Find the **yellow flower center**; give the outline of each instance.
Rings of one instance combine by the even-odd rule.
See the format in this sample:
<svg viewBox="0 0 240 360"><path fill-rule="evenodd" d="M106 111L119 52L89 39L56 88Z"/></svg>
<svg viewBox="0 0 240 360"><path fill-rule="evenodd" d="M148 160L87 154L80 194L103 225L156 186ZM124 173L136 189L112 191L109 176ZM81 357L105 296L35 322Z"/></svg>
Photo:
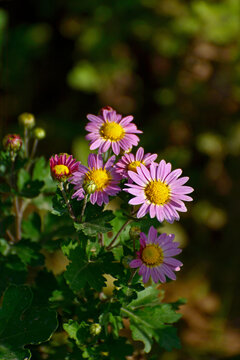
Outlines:
<svg viewBox="0 0 240 360"><path fill-rule="evenodd" d="M96 185L96 191L101 191L106 188L106 187L109 183L111 179L111 176L109 172L108 172L104 169L94 169L90 171L85 175L85 179L83 185L86 183L90 180L92 180Z"/></svg>
<svg viewBox="0 0 240 360"><path fill-rule="evenodd" d="M163 263L163 259L164 257L162 249L157 245L155 244L149 244L143 249L141 258L144 263L149 266L157 266Z"/></svg>
<svg viewBox="0 0 240 360"><path fill-rule="evenodd" d="M54 169L55 174L59 176L62 175L62 176L70 174L69 173L69 168L67 166L63 165L56 165L55 164Z"/></svg>
<svg viewBox="0 0 240 360"><path fill-rule="evenodd" d="M128 168L127 166L128 170L130 170L136 172L137 172L136 168L142 164L144 165L144 162L138 161L133 161L132 163L128 164Z"/></svg>
<svg viewBox="0 0 240 360"><path fill-rule="evenodd" d="M125 131L121 125L115 122L107 122L103 124L100 130L100 134L104 139L113 141L117 141L121 140L124 137Z"/></svg>
<svg viewBox="0 0 240 360"><path fill-rule="evenodd" d="M149 182L145 188L145 194L148 200L152 203L156 205L163 205L168 202L168 201L170 197L170 191L169 186L159 180L157 182L156 180L154 181Z"/></svg>

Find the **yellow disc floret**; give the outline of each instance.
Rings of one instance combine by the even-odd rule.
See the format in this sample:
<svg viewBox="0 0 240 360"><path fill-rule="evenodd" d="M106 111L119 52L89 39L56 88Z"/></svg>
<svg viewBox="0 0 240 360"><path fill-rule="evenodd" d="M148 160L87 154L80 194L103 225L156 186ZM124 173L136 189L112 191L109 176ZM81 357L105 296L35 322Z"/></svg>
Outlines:
<svg viewBox="0 0 240 360"><path fill-rule="evenodd" d="M100 135L106 140L114 141L118 141L122 139L124 137L125 131L121 125L115 122L105 122L100 129Z"/></svg>
<svg viewBox="0 0 240 360"><path fill-rule="evenodd" d="M137 172L136 168L142 164L144 165L144 162L138 161L134 161L130 163L127 168L129 169L127 170L130 170L134 172Z"/></svg>
<svg viewBox="0 0 240 360"><path fill-rule="evenodd" d="M154 181L149 182L145 188L145 194L150 203L157 205L163 205L167 203L170 197L170 191L169 186L159 180L157 182L156 180Z"/></svg>
<svg viewBox="0 0 240 360"><path fill-rule="evenodd" d="M96 191L101 191L105 189L109 183L111 179L111 176L109 172L104 169L93 169L86 174L85 177L84 183L89 182L87 181L92 180L96 185Z"/></svg>
<svg viewBox="0 0 240 360"><path fill-rule="evenodd" d="M69 174L69 168L67 166L60 164L62 165L55 165L53 169L55 174L58 176L65 176Z"/></svg>
<svg viewBox="0 0 240 360"><path fill-rule="evenodd" d="M164 257L162 249L157 245L155 244L149 244L143 249L142 254L142 256L141 257L143 262L148 266L157 266L163 263L163 259Z"/></svg>

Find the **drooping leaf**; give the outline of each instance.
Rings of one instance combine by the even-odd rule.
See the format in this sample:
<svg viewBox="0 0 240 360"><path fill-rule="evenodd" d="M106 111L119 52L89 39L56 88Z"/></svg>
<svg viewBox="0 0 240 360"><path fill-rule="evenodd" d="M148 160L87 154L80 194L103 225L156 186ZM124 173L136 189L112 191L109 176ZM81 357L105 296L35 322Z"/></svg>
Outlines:
<svg viewBox="0 0 240 360"><path fill-rule="evenodd" d="M32 299L32 292L28 286L19 286L11 285L6 291L4 295L2 306L0 310L0 359L4 356L10 360L15 360L30 359L30 351L24 349L25 346L31 344L38 344L49 339L51 335L55 330L57 326L57 320L55 311L44 308L31 307Z"/></svg>

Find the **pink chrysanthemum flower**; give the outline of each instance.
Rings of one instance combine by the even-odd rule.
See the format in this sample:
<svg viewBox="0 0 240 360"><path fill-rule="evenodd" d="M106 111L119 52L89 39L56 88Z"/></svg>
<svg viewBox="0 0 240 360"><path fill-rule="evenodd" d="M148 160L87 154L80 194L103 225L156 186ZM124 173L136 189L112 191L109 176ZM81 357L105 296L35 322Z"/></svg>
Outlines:
<svg viewBox="0 0 240 360"><path fill-rule="evenodd" d="M133 119L133 116L127 116L122 119L122 115L116 113L116 111L109 107L102 108L101 115L98 116L90 114L86 116L90 122L86 125L85 129L90 133L86 137L87 140L90 140L90 150L94 150L99 148L99 153L104 153L111 147L114 153L117 155L120 153L120 149L126 151L133 146L135 146L138 144L139 140L137 133L142 133L142 131L138 130L135 124L131 123Z"/></svg>
<svg viewBox="0 0 240 360"><path fill-rule="evenodd" d="M176 276L174 271L179 271L181 266L184 265L178 260L172 257L182 252L182 250L178 248L179 244L178 242L173 242L175 236L172 234L168 235L165 233L158 236L157 231L152 225L149 230L148 237L143 233L140 234L140 250L137 254L137 259L132 260L130 264L130 268L140 268L139 273L143 278L144 283L148 282L150 275L156 284L159 280L163 283L166 282L166 276L171 279L176 281Z"/></svg>
<svg viewBox="0 0 240 360"><path fill-rule="evenodd" d="M141 164L145 165L148 169L150 167L151 163L155 161L157 157L157 154L152 154L148 153L144 155L144 150L141 146L137 151L135 156L133 153L126 154L117 162L115 166L117 173L118 173L124 178L128 178L130 183L133 183L131 179L128 175L128 170L132 171L137 172L137 167Z"/></svg>
<svg viewBox="0 0 240 360"><path fill-rule="evenodd" d="M127 183L128 188L123 189L134 196L136 196L129 201L129 204L136 205L142 205L138 211L137 216L139 219L149 212L151 218L156 217L161 222L165 219L170 223L180 219L178 212L186 212L187 210L183 201L192 201L192 198L187 195L193 191L193 188L188 186L182 186L188 181L189 177L179 177L182 173L182 169L177 169L171 172L171 164L161 160L159 164L151 164L149 171L146 166L141 164L137 169L137 173L130 171L128 173L129 177L134 181L134 184Z"/></svg>
<svg viewBox="0 0 240 360"><path fill-rule="evenodd" d="M59 181L66 181L69 177L73 175L73 173L77 171L80 164L81 163L75 160L72 155L69 155L65 153L63 154L55 155L50 158L49 163L50 161L50 166L51 174L53 178Z"/></svg>
<svg viewBox="0 0 240 360"><path fill-rule="evenodd" d="M121 178L116 172L113 166L115 160L115 156L112 156L104 166L103 160L101 155L94 154L90 154L88 158L88 168L80 164L78 171L74 173L71 179L68 180L75 185L74 189L76 190L72 197L81 200L85 197L85 193L90 194L90 200L92 204L97 203L100 207L103 203L107 204L109 201L109 196L114 196L121 190L119 186L117 186Z"/></svg>

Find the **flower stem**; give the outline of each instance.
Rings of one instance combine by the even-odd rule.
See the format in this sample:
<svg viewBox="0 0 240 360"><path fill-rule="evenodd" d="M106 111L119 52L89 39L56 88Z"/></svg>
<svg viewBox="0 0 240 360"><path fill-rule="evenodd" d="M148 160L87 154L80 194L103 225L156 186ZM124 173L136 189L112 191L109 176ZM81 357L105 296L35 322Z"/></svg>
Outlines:
<svg viewBox="0 0 240 360"><path fill-rule="evenodd" d="M131 274L129 279L128 284L129 286L132 282L132 281L138 270L139 269L134 269L136 270L133 270Z"/></svg>
<svg viewBox="0 0 240 360"><path fill-rule="evenodd" d="M16 241L17 243L20 239L21 241L21 229L22 217L23 213L20 208L19 201L19 199L16 195L14 198L14 207L16 218Z"/></svg>
<svg viewBox="0 0 240 360"><path fill-rule="evenodd" d="M62 193L63 197L68 209L69 215L74 222L77 222L77 219L74 214L72 207L65 191L64 184L62 181L60 184L60 189Z"/></svg>
<svg viewBox="0 0 240 360"><path fill-rule="evenodd" d="M82 212L81 210L80 222L81 224L84 215L87 203L88 197L88 196L89 195L85 194L83 205Z"/></svg>
<svg viewBox="0 0 240 360"><path fill-rule="evenodd" d="M28 158L29 154L29 145L28 147L29 143L28 130L26 126L24 129L24 143L25 147L24 145L25 151L25 157Z"/></svg>
<svg viewBox="0 0 240 360"><path fill-rule="evenodd" d="M116 235L111 242L107 247L106 249L108 250L112 250L110 249L113 248L114 245L118 238L122 232L127 226L127 225L133 221L132 219L128 219L122 226Z"/></svg>
<svg viewBox="0 0 240 360"><path fill-rule="evenodd" d="M34 139L34 141L31 153L29 159L29 161L27 165L26 170L29 171L32 163L32 161L35 155L38 143L38 139Z"/></svg>

